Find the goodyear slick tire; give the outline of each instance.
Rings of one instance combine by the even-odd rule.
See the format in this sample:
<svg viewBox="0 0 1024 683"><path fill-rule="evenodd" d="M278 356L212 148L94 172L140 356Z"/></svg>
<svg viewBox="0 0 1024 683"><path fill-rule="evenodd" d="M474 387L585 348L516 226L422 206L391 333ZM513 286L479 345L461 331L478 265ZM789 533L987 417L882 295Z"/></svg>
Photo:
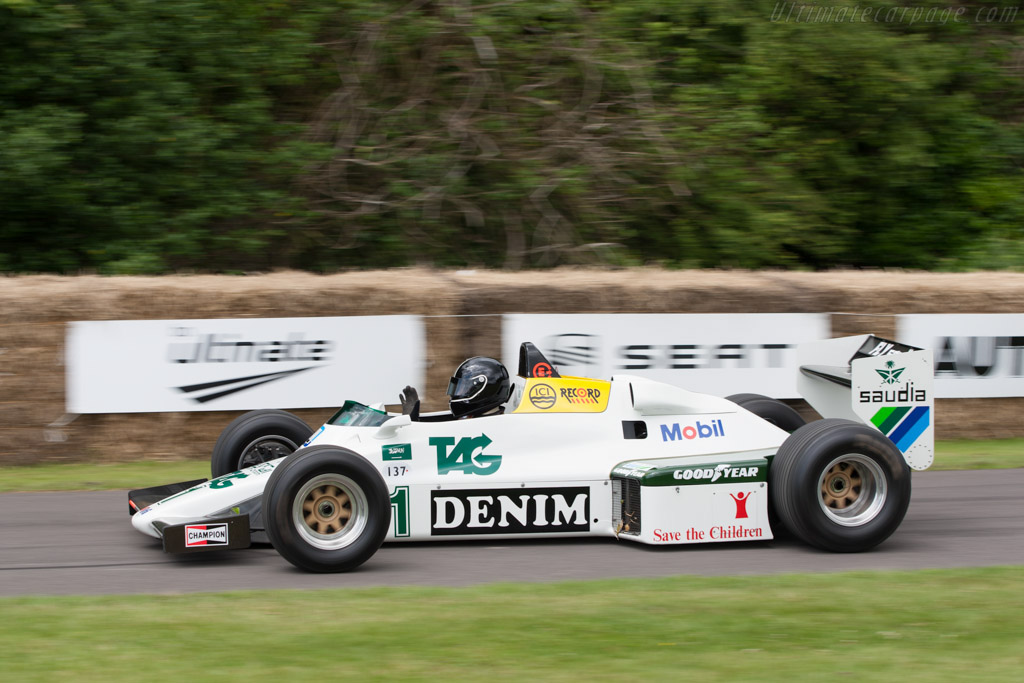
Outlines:
<svg viewBox="0 0 1024 683"><path fill-rule="evenodd" d="M263 462L288 455L304 443L314 431L302 420L289 412L278 410L257 410L245 413L234 420L222 431L213 449L211 457L211 473L214 478Z"/></svg>
<svg viewBox="0 0 1024 683"><path fill-rule="evenodd" d="M742 393L726 397L727 399L787 432L792 433L806 424L806 420L790 406L778 400L763 395L750 393Z"/></svg>
<svg viewBox="0 0 1024 683"><path fill-rule="evenodd" d="M263 496L262 514L270 542L283 557L298 568L319 573L351 571L372 557L383 543L391 522L391 502L385 482L374 466L362 456L344 448L325 445L309 447L280 464L271 475ZM347 515L338 515L343 508Z"/></svg>
<svg viewBox="0 0 1024 683"><path fill-rule="evenodd" d="M811 545L831 552L862 552L877 546L896 530L905 516L911 498L911 472L901 453L892 442L876 430L857 422L839 419L825 419L801 427L787 439L774 457L769 473L769 490L773 491L776 511L783 524L797 537Z"/></svg>

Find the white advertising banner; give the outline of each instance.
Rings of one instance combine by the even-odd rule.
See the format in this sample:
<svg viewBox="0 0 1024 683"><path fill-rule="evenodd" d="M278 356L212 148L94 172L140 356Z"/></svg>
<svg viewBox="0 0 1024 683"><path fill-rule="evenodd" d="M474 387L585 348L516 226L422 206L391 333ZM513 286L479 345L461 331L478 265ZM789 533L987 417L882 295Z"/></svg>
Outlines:
<svg viewBox="0 0 1024 683"><path fill-rule="evenodd" d="M897 341L933 351L935 368L935 389L937 398L1017 397L1024 396L1024 314L915 314L897 316Z"/></svg>
<svg viewBox="0 0 1024 683"><path fill-rule="evenodd" d="M422 386L425 374L425 333L419 316L370 316L358 317L69 322L66 351L67 411L72 414L244 410L262 408L303 408L339 406L348 398L365 402L393 402L406 384Z"/></svg>
<svg viewBox="0 0 1024 683"><path fill-rule="evenodd" d="M722 396L740 393L758 393L777 398L795 398L798 372L795 347L800 343L828 338L830 334L830 316L824 313L799 314L512 314L503 316L503 358L513 372L518 366L518 350L520 342L531 341L539 347L561 374L608 379L613 374L633 374L672 384L694 391Z"/></svg>

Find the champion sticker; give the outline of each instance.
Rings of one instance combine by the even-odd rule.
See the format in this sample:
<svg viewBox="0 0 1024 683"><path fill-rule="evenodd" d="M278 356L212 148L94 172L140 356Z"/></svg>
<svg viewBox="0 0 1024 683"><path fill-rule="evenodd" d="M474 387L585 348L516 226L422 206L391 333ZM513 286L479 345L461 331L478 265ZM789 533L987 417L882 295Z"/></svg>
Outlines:
<svg viewBox="0 0 1024 683"><path fill-rule="evenodd" d="M209 524L205 525L185 525L185 546L190 547L224 545L228 545L228 529L227 524Z"/></svg>

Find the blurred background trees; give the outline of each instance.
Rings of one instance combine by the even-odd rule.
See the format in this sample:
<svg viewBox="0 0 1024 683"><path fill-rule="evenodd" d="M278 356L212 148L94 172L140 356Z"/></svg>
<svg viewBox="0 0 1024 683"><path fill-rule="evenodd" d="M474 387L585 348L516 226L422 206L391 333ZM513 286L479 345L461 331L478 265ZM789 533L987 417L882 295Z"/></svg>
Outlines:
<svg viewBox="0 0 1024 683"><path fill-rule="evenodd" d="M526 268L578 263L804 268L855 267L971 268L1024 266L1024 43L1012 3L972 3L957 22L779 21L785 3L741 0L666 3L660 0L492 0L308 0L302 1L0 0L0 271L156 273L189 270L231 272L286 267L320 270L421 264ZM977 8L1003 8L1002 21L976 21ZM881 11L902 4L875 2ZM931 1L912 6L947 8Z"/></svg>

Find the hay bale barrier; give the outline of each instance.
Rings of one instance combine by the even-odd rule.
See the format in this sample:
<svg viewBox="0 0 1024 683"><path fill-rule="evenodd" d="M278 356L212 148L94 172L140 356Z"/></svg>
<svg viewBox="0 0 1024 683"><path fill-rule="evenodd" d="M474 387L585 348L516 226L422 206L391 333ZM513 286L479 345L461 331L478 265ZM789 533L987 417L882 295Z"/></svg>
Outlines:
<svg viewBox="0 0 1024 683"><path fill-rule="evenodd" d="M1024 273L823 272L675 271L643 268L624 270L572 269L514 272L409 269L353 272L326 276L292 272L252 276L79 277L17 276L0 278L0 466L51 461L105 461L151 459L206 459L221 429L238 413L219 412L104 415L65 416L64 342L67 322L82 320L118 320L285 317L409 314L425 316L427 343L427 384L419 389L428 409L440 409L449 372L467 355L500 355L500 315L504 313L700 313L831 312L833 336L871 332L893 336L895 313L1018 313L1024 311ZM1017 420L1024 398L940 400L937 406L939 438L990 438L1024 436L1024 424ZM322 422L333 408L296 411L313 426Z"/></svg>

